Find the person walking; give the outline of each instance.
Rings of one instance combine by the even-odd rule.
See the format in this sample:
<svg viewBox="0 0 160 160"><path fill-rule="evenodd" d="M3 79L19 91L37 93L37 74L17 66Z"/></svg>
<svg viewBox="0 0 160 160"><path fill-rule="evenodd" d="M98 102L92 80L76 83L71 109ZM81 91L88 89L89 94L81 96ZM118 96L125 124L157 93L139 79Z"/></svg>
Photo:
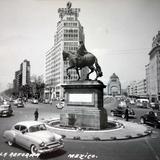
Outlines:
<svg viewBox="0 0 160 160"><path fill-rule="evenodd" d="M38 108L37 107L34 113L35 121L37 121L39 116Z"/></svg>
<svg viewBox="0 0 160 160"><path fill-rule="evenodd" d="M129 110L128 107L129 109L128 105L125 110L125 118L127 122L129 118L129 112L128 114Z"/></svg>

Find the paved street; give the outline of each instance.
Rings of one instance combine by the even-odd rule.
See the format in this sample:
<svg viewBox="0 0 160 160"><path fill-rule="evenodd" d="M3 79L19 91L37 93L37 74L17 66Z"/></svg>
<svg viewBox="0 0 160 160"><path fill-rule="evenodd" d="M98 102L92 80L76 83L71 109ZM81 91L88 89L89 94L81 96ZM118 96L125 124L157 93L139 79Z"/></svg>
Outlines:
<svg viewBox="0 0 160 160"><path fill-rule="evenodd" d="M47 159L49 160L53 159L60 160L83 159L88 160L86 159L109 160L147 160L160 160L160 129L153 129L153 135L143 138L128 140L110 141L88 141L68 140L64 140L65 144L64 150L51 153L40 156L38 159ZM27 153L27 151L22 148L18 146L10 147L5 143L2 137L3 131L10 128L14 123L19 121L26 120L31 120L35 118L33 114L36 108L39 108L40 120L47 116L49 118L55 117L59 114L61 110L56 109L55 105L56 101L52 105L46 104L33 104L27 103L24 108L19 108L13 107L14 111L14 116L5 118L0 118L0 156L0 160L7 160L14 157L13 153ZM138 118L131 120L138 122L140 115L149 110L147 109L138 109L134 108ZM15 159L37 159L36 157L28 157L30 158L20 156ZM110 105L107 110L109 115L110 114L109 110L112 109Z"/></svg>

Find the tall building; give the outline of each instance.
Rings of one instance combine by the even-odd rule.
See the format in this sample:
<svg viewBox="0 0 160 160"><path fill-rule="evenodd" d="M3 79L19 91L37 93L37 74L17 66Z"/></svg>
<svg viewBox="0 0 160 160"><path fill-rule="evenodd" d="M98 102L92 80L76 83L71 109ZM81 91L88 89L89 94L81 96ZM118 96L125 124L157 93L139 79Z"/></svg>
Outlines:
<svg viewBox="0 0 160 160"><path fill-rule="evenodd" d="M141 98L147 98L147 89L146 85L147 87L146 83L146 79L141 79L143 80L137 81L137 96Z"/></svg>
<svg viewBox="0 0 160 160"><path fill-rule="evenodd" d="M21 63L20 68L22 76L22 86L27 85L25 84L29 85L30 83L30 62L27 60L25 60Z"/></svg>
<svg viewBox="0 0 160 160"><path fill-rule="evenodd" d="M16 94L20 94L19 93L21 87L26 85L30 85L30 62L28 60L24 60L20 65L20 70L16 71L15 73L15 77L13 81L13 87Z"/></svg>
<svg viewBox="0 0 160 160"><path fill-rule="evenodd" d="M113 96L117 95L121 95L121 84L118 76L117 76L114 72L112 76L111 76L107 86L108 91L108 95L115 95Z"/></svg>
<svg viewBox="0 0 160 160"><path fill-rule="evenodd" d="M15 93L18 93L20 88L22 85L22 75L20 70L19 70L15 72L15 79L13 81L13 86Z"/></svg>
<svg viewBox="0 0 160 160"><path fill-rule="evenodd" d="M147 95L147 86L146 79L141 79L143 80L135 81L131 82L127 87L127 92L128 96L138 98L148 98Z"/></svg>
<svg viewBox="0 0 160 160"><path fill-rule="evenodd" d="M146 72L147 88L147 94L149 97L150 101L160 101L160 30L157 35L153 38L152 48L150 52L149 53L149 63L150 64L146 65Z"/></svg>
<svg viewBox="0 0 160 160"><path fill-rule="evenodd" d="M64 93L63 94L63 89L60 84L66 83L69 81L73 81L78 79L76 78L78 78L75 70L70 70L71 77L69 80L66 73L66 68L70 66L69 65L68 61L63 62L62 52L65 51L69 51L76 52L78 48L79 44L79 41L84 41L84 34L83 27L80 23L78 19L79 14L80 10L79 8L72 8L72 3L68 2L66 8L59 8L58 11L60 19L57 24L57 30L54 37L54 45L46 54L45 76L45 82L46 86L45 93L45 98L50 98L63 97ZM88 73L88 68L83 68L80 74L82 78L86 78L86 74Z"/></svg>
<svg viewBox="0 0 160 160"><path fill-rule="evenodd" d="M128 96L133 97L137 97L137 83L138 82L134 81L130 83L127 88L127 92Z"/></svg>

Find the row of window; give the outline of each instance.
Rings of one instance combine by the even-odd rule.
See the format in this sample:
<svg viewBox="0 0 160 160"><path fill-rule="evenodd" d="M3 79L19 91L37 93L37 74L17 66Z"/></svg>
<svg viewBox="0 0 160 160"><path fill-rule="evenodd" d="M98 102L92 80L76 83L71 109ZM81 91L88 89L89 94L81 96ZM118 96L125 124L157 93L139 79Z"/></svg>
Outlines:
<svg viewBox="0 0 160 160"><path fill-rule="evenodd" d="M78 33L78 30L76 29L64 29L64 33L72 33L70 34L74 33Z"/></svg>
<svg viewBox="0 0 160 160"><path fill-rule="evenodd" d="M68 38L73 37L78 37L78 34L64 34L64 39L66 37L70 37Z"/></svg>
<svg viewBox="0 0 160 160"><path fill-rule="evenodd" d="M78 41L78 37L66 37L65 36L64 41Z"/></svg>
<svg viewBox="0 0 160 160"><path fill-rule="evenodd" d="M78 47L64 47L64 50L67 51L77 51Z"/></svg>
<svg viewBox="0 0 160 160"><path fill-rule="evenodd" d="M78 25L78 24L74 22L75 23L69 23L65 22L64 25L66 27L77 27Z"/></svg>
<svg viewBox="0 0 160 160"><path fill-rule="evenodd" d="M78 46L78 42L64 42L64 46Z"/></svg>
<svg viewBox="0 0 160 160"><path fill-rule="evenodd" d="M77 79L77 76L71 76L70 78L71 80L76 79ZM70 79L68 77L68 76L64 76L64 80Z"/></svg>

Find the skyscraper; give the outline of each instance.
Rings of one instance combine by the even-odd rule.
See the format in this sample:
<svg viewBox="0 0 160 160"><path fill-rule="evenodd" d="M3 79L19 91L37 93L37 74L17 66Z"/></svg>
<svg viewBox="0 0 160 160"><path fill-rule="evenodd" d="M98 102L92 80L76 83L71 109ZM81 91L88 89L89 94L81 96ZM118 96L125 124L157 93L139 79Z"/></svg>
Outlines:
<svg viewBox="0 0 160 160"><path fill-rule="evenodd" d="M21 94L19 92L21 87L26 85L30 85L30 62L28 60L24 60L20 65L20 70L16 71L15 74L15 79L13 81L14 90L17 95Z"/></svg>
<svg viewBox="0 0 160 160"><path fill-rule="evenodd" d="M68 1L66 8L59 8L58 11L60 19L57 24L57 30L54 37L54 45L46 54L45 78L46 87L45 94L46 98L50 98L63 97L63 89L60 84L66 83L66 82L75 80L78 78L75 70L71 70L70 72L71 76L69 80L66 74L66 69L69 65L68 61L63 62L62 52L65 51L69 51L76 52L78 48L79 44L79 41L84 41L84 36L83 27L80 23L78 19L79 14L80 10L79 8L72 8L72 3ZM88 68L83 68L80 74L82 79L86 78L85 77L88 72Z"/></svg>
<svg viewBox="0 0 160 160"><path fill-rule="evenodd" d="M30 62L28 60L24 60L21 64L20 68L22 75L22 86L27 85L25 84L29 85L30 83Z"/></svg>

